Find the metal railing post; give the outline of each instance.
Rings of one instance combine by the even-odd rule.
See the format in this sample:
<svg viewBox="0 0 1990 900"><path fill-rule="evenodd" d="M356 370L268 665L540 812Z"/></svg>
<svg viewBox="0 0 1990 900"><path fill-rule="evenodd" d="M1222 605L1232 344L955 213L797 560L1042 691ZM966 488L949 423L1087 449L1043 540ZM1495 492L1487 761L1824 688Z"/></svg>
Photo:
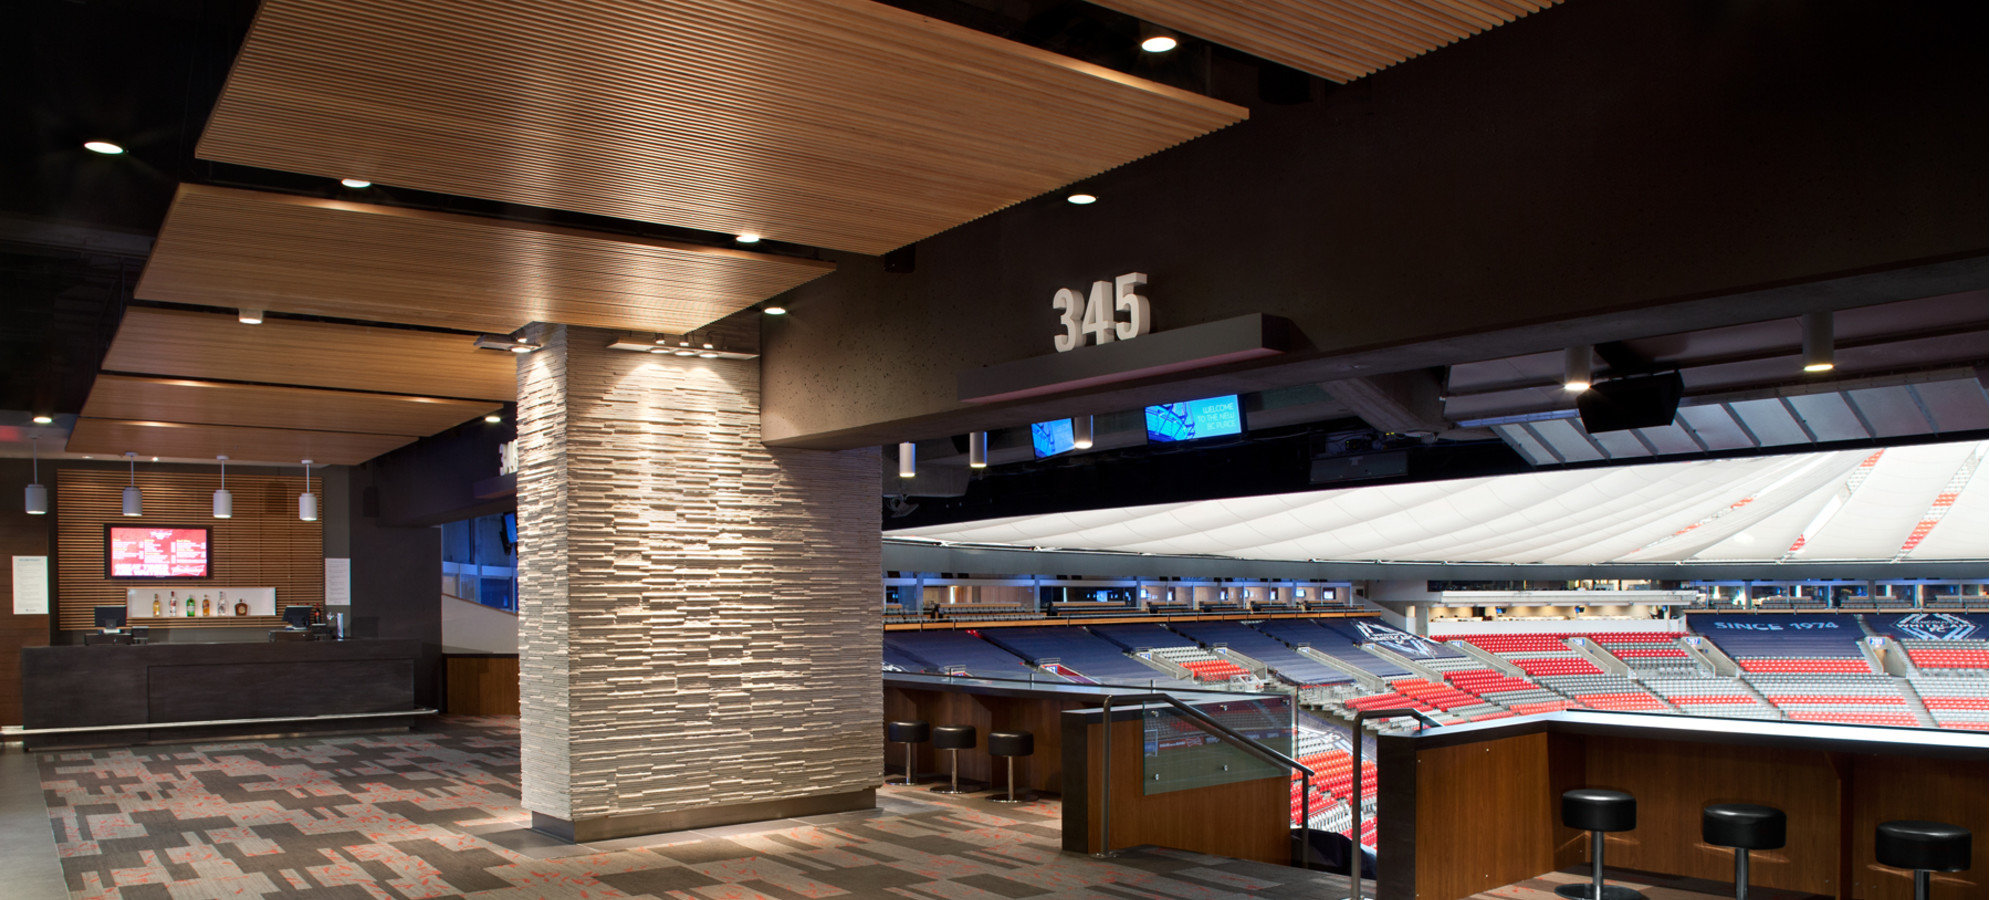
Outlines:
<svg viewBox="0 0 1990 900"><path fill-rule="evenodd" d="M1375 718L1414 717L1426 726L1437 726L1436 722L1417 710L1405 708L1358 710L1353 722L1353 777L1351 807L1351 853L1349 865L1349 900L1361 900L1360 870L1362 858L1361 843L1361 806L1363 790L1362 770L1365 721Z"/></svg>

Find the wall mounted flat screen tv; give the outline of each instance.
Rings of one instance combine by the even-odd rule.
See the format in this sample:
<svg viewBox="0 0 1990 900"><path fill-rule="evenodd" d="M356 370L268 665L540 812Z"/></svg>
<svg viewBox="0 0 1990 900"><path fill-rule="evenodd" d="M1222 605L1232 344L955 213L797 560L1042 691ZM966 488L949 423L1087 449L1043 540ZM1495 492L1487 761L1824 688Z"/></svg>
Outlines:
<svg viewBox="0 0 1990 900"><path fill-rule="evenodd" d="M105 525L105 565L107 578L209 578L211 573L211 531L205 526L147 526Z"/></svg>
<svg viewBox="0 0 1990 900"><path fill-rule="evenodd" d="M1239 397L1235 394L1211 398L1145 407L1145 413L1148 438L1150 442L1175 442L1241 434L1244 430L1244 421Z"/></svg>
<svg viewBox="0 0 1990 900"><path fill-rule="evenodd" d="M1040 459L1066 452L1074 448L1074 438L1071 419L1060 419L1047 422L1035 423L1031 425L1031 437L1035 458Z"/></svg>

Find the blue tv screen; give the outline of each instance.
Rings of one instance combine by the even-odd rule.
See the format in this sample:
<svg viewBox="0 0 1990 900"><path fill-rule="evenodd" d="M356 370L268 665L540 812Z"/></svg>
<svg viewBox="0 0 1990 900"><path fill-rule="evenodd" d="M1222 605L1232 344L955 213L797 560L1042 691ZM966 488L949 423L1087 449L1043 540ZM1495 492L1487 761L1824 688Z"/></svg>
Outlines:
<svg viewBox="0 0 1990 900"><path fill-rule="evenodd" d="M1034 423L1031 427L1031 437L1035 457L1039 459L1065 452L1074 448L1074 439L1071 419L1060 419L1047 422Z"/></svg>
<svg viewBox="0 0 1990 900"><path fill-rule="evenodd" d="M1240 400L1236 394L1219 397L1146 407L1145 414L1148 439L1153 442L1172 442L1241 434L1244 429Z"/></svg>

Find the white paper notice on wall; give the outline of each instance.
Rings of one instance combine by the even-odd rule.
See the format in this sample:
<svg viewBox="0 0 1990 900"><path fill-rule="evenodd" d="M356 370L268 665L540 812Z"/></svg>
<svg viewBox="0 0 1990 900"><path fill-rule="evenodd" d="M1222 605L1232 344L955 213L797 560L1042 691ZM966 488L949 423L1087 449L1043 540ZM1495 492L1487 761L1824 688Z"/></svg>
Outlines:
<svg viewBox="0 0 1990 900"><path fill-rule="evenodd" d="M13 614L18 615L47 615L49 610L48 556L13 556L12 561L13 595Z"/></svg>
<svg viewBox="0 0 1990 900"><path fill-rule="evenodd" d="M324 566L325 578L325 604L329 606L345 606L351 604L350 570L351 558L326 558Z"/></svg>

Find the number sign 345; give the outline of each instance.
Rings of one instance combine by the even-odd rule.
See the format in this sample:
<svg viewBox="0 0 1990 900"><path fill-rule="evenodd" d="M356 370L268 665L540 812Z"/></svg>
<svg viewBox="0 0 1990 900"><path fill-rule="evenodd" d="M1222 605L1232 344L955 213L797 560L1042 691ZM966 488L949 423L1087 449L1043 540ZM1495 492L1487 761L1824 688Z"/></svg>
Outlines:
<svg viewBox="0 0 1990 900"><path fill-rule="evenodd" d="M1138 287L1147 283L1147 274L1136 272L1118 276L1113 282L1095 281L1091 286L1089 298L1082 298L1076 290L1061 287L1053 297L1053 309L1059 312L1064 331L1053 338L1057 352L1068 352L1089 343L1103 345L1116 340L1131 340L1151 331L1150 305L1147 297L1137 292ZM1118 312L1127 312L1127 319L1119 319Z"/></svg>

